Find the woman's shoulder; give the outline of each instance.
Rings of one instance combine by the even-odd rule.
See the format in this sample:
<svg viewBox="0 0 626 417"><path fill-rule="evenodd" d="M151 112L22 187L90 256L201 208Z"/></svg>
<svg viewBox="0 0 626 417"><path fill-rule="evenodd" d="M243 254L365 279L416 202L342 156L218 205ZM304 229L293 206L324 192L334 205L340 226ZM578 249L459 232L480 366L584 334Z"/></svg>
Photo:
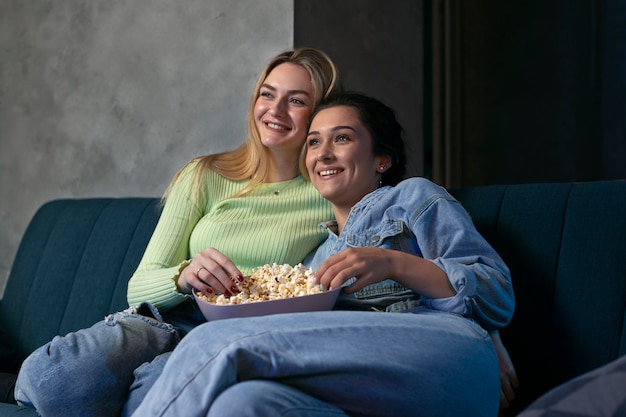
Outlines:
<svg viewBox="0 0 626 417"><path fill-rule="evenodd" d="M177 189L186 194L190 193L194 194L196 198L203 199L209 198L213 200L217 199L219 200L229 195L233 195L246 185L247 181L238 181L229 179L211 168L210 161L203 157L199 157L190 160L180 167L172 181L171 188Z"/></svg>
<svg viewBox="0 0 626 417"><path fill-rule="evenodd" d="M412 177L403 180L393 187L392 188L396 193L403 194L419 195L424 196L439 196L443 198L449 198L451 197L445 188L435 183L428 179L421 177Z"/></svg>
<svg viewBox="0 0 626 417"><path fill-rule="evenodd" d="M223 175L214 170L211 165L211 155L207 155L194 158L185 163L179 170L179 176L184 176L189 177L200 176L205 181L216 183L230 182L237 183L241 181L238 181L229 179Z"/></svg>
<svg viewBox="0 0 626 417"><path fill-rule="evenodd" d="M378 204L386 204L390 206L400 207L411 212L416 210L421 212L430 207L438 207L442 204L446 205L455 203L457 201L448 192L445 188L425 178L419 177L412 177L402 181L395 186L389 188L386 194Z"/></svg>

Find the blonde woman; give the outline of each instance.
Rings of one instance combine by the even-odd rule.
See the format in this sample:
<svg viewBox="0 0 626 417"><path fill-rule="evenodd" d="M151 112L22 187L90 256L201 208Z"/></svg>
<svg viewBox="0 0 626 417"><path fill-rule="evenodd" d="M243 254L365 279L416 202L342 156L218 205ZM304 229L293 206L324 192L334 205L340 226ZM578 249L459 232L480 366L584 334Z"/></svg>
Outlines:
<svg viewBox="0 0 626 417"><path fill-rule="evenodd" d="M228 295L237 292L237 285L253 268L269 262L296 264L325 239L325 233L316 226L333 215L330 206L299 173L298 156L306 138L309 117L317 103L339 87L336 66L324 52L313 48L301 48L279 54L268 62L259 77L253 93L248 114L248 136L244 144L233 151L195 158L179 170L165 193L162 215L140 263L128 286L129 309L112 315L90 328L56 338L36 351L25 361L18 377L15 395L19 403L36 408L42 416L115 416L130 414L161 370L169 353L188 331L204 321L190 294L193 289L207 293L216 292Z"/></svg>

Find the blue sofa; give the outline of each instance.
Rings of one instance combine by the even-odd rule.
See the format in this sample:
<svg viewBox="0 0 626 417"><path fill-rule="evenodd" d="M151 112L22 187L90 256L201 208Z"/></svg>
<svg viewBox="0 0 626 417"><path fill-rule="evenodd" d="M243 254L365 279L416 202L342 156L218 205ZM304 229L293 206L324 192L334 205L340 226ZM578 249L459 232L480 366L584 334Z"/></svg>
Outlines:
<svg viewBox="0 0 626 417"><path fill-rule="evenodd" d="M567 380L611 361L626 353L626 180L605 182L528 184L470 187L450 191L468 211L480 232L501 254L511 269L517 303L513 321L500 332L517 370L521 385L507 415L515 415L543 393ZM30 352L56 335L87 327L110 313L126 307L126 284L137 265L159 216L158 198L103 198L57 200L44 204L34 216L24 235L13 265L0 306L0 385L4 390L4 403L0 403L0 416L37 416L35 412L11 404L11 384L23 358Z"/></svg>

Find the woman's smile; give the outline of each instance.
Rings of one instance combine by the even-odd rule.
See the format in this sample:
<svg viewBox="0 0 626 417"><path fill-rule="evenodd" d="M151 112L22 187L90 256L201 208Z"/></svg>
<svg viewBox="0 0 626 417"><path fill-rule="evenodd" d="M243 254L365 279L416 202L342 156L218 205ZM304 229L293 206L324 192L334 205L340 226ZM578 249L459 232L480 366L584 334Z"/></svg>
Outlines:
<svg viewBox="0 0 626 417"><path fill-rule="evenodd" d="M320 171L318 175L322 177L327 177L332 175L337 174L343 171L344 170L334 169L329 169L321 171Z"/></svg>

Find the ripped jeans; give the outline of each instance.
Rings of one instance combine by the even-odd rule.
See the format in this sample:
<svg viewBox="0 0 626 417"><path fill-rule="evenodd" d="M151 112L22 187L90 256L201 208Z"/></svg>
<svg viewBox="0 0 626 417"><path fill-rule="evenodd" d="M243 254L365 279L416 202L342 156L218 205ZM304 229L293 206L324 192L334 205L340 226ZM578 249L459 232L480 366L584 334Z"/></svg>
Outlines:
<svg viewBox="0 0 626 417"><path fill-rule="evenodd" d="M31 354L24 362L18 376L15 391L15 399L24 405L34 407L42 417L66 416L99 417L119 416L132 413L161 371L166 358L185 334L197 325L205 321L194 302L187 301L161 316L155 307L147 303L112 314L89 328L57 337Z"/></svg>

